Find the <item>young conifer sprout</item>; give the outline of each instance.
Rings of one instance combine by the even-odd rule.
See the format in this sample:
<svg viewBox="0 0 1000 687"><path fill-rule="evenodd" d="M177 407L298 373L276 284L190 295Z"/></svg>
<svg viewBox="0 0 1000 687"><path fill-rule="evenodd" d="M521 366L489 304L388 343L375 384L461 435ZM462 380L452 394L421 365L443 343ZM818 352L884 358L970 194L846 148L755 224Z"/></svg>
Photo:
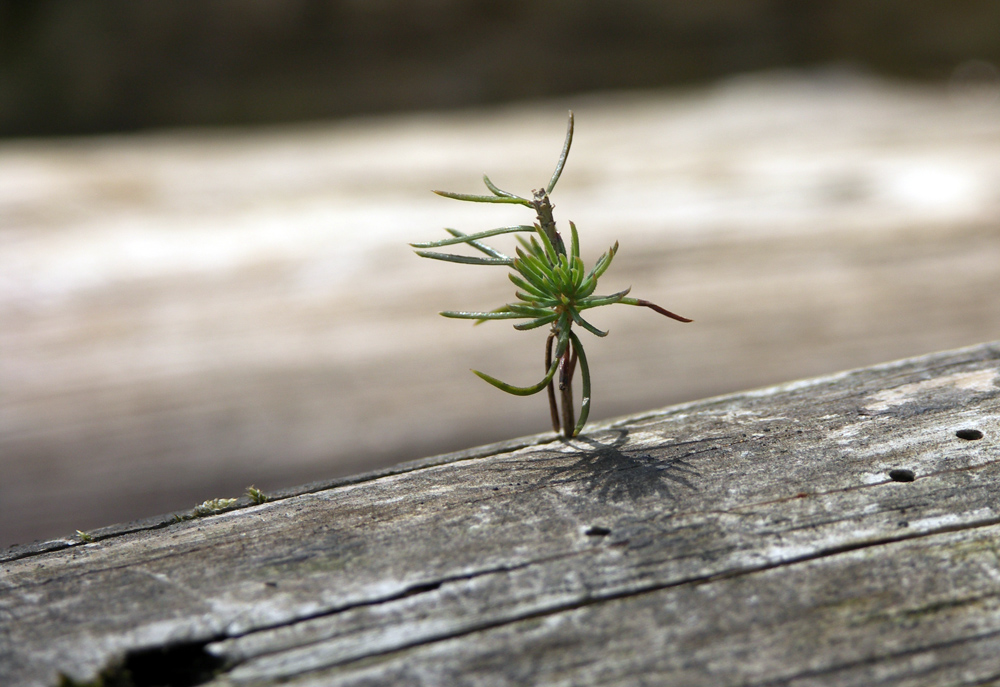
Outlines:
<svg viewBox="0 0 1000 687"><path fill-rule="evenodd" d="M536 214L536 224L501 227L471 234L448 228L451 238L433 242L411 244L420 257L466 264L504 266L513 270L507 276L516 287L516 301L490 311L446 311L441 313L444 317L476 320L476 324L491 320L521 319L527 321L512 325L520 331L550 325L545 347L545 375L538 383L525 387L513 386L476 369L475 374L497 388L511 394L525 396L547 390L553 430L567 438L578 435L586 423L590 409L591 388L590 371L582 343L572 329L574 323L600 338L608 335L582 317L581 312L592 308L619 303L650 308L663 315L681 322L692 322L649 301L628 296L630 288L607 296L595 295L598 280L609 267L618 249L617 242L599 258L593 268L587 272L580 256L579 236L575 225L571 220L569 252L557 228L549 196L561 176L573 140L574 118L570 111L566 138L554 172L545 188L534 190L530 200L500 189L484 174L483 181L492 196L433 191L444 197L473 202L517 204L533 209ZM509 233L531 234L527 238L516 236L519 246L511 257L483 243L482 239ZM436 252L425 250L465 243L487 257ZM582 393L579 419L575 419L572 384L578 364L582 375ZM558 384L560 398L558 403L555 388Z"/></svg>

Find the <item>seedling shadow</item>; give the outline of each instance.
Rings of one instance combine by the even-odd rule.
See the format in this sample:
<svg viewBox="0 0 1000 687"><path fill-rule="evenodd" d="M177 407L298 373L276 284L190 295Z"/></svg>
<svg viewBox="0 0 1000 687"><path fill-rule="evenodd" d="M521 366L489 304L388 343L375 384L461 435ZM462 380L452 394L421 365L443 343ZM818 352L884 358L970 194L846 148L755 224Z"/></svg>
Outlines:
<svg viewBox="0 0 1000 687"><path fill-rule="evenodd" d="M655 457L649 453L650 446L644 446L640 451L623 448L628 442L629 430L620 429L612 443L601 443L593 439L579 436L566 442L574 448L579 458L571 464L554 468L542 479L540 483L579 482L586 492L604 500L617 501L632 500L653 496L676 501L678 488L697 490L694 480L701 474L686 459L689 453L671 457ZM653 449L676 447L677 442L665 442Z"/></svg>

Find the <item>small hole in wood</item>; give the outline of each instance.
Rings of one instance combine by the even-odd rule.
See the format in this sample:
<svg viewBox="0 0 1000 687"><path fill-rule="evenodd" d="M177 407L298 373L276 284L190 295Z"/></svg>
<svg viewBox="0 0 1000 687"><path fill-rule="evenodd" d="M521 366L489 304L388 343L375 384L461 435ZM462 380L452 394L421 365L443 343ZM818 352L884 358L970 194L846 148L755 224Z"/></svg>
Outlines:
<svg viewBox="0 0 1000 687"><path fill-rule="evenodd" d="M223 666L223 660L207 652L205 648L207 642L174 645L138 650L127 653L122 663L104 669L95 684L110 685L127 685L131 687L192 687L208 681L220 672Z"/></svg>
<svg viewBox="0 0 1000 687"><path fill-rule="evenodd" d="M888 475L893 481L902 482L912 482L915 478L915 474L912 470L906 469L894 469L889 471Z"/></svg>
<svg viewBox="0 0 1000 687"><path fill-rule="evenodd" d="M964 440L978 440L982 439L984 435L981 431L974 429L961 429L956 432L956 436Z"/></svg>
<svg viewBox="0 0 1000 687"><path fill-rule="evenodd" d="M588 536L606 536L610 534L611 530L607 528L599 526L591 526L584 532Z"/></svg>

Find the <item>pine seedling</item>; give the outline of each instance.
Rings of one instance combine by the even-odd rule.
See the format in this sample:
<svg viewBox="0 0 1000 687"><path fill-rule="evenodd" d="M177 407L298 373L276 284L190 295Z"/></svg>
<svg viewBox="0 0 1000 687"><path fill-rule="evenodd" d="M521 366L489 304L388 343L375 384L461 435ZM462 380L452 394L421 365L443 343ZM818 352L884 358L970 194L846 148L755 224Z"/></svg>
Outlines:
<svg viewBox="0 0 1000 687"><path fill-rule="evenodd" d="M583 318L582 313L592 308L619 303L647 307L665 316L681 322L692 321L645 300L628 296L630 288L607 296L595 295L598 280L610 266L618 248L617 242L587 271L581 259L578 231L574 223L569 221L570 239L568 250L555 222L550 196L563 171L573 139L574 119L570 111L566 138L554 172L545 188L533 191L530 199L499 189L485 174L483 180L491 195L480 195L433 191L440 196L468 202L516 204L533 209L536 214L535 224L502 227L471 234L448 228L451 238L433 242L411 244L420 257L465 264L508 267L512 270L507 276L516 288L515 301L489 311L447 311L439 313L445 317L474 320L476 324L491 320L526 320L512 326L521 331L550 326L545 348L545 375L538 383L525 387L514 386L474 369L475 374L497 388L513 395L526 396L547 390L553 431L568 438L578 435L585 425L590 412L591 398L590 370L581 340L572 329L574 324L599 337L608 335ZM518 235L515 256L509 256L483 243L483 239L510 233L528 234L528 238ZM572 384L578 365L582 376L582 390L579 419L575 418ZM472 256L426 250L459 244L468 245L486 257ZM556 385L559 390L559 402L556 396Z"/></svg>

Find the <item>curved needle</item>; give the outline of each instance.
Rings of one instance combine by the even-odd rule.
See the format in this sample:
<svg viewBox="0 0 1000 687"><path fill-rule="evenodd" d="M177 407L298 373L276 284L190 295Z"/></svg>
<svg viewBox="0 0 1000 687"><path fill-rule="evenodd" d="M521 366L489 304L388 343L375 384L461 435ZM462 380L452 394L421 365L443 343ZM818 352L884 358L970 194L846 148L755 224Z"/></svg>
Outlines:
<svg viewBox="0 0 1000 687"><path fill-rule="evenodd" d="M574 121L573 112L569 110L569 116L567 132L563 148L562 150L554 172L546 188L546 193L551 193L560 177L567 159L572 142L574 127Z"/></svg>

